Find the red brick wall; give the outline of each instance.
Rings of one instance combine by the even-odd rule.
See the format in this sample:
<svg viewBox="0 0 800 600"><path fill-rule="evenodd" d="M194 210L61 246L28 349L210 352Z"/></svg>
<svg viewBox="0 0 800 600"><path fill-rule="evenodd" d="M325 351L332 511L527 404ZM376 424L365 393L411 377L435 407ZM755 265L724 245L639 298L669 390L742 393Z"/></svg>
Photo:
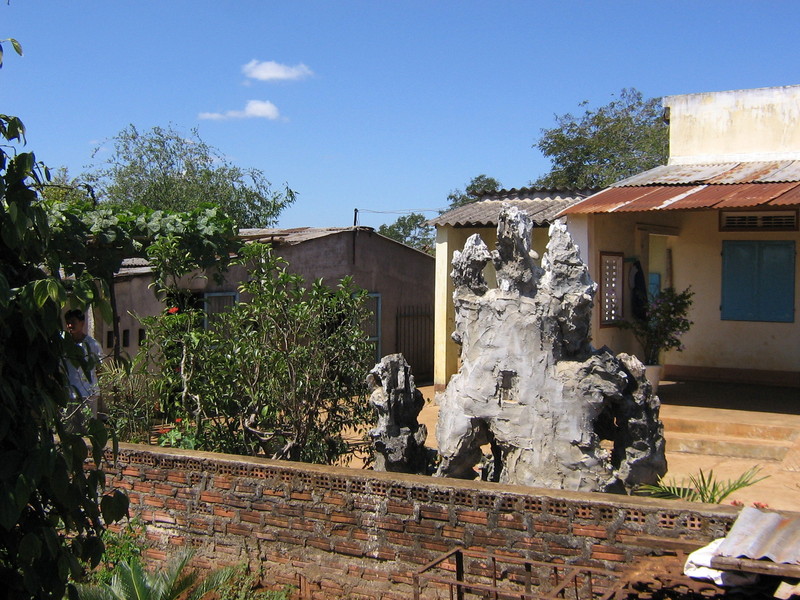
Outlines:
<svg viewBox="0 0 800 600"><path fill-rule="evenodd" d="M202 565L218 565L249 560L252 567L263 567L265 582L297 584L306 598L410 598L412 572L457 545L536 560L554 560L603 567L629 562L648 550L641 545L641 536L678 537L703 543L726 533L737 513L735 508L611 495L569 492L274 461L253 458L122 444L116 465L108 470L111 485L128 490L133 514L139 514L148 526L149 559L163 560L175 546L190 545L197 547L196 562Z"/></svg>

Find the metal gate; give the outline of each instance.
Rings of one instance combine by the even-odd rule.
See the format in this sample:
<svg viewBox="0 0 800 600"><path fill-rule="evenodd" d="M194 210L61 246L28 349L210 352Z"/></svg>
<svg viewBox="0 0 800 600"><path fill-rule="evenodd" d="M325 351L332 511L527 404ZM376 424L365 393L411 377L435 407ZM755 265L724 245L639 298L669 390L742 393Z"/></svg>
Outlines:
<svg viewBox="0 0 800 600"><path fill-rule="evenodd" d="M430 383L433 379L433 309L428 305L400 307L397 312L396 317L397 345L398 352L402 353L412 369L417 385Z"/></svg>

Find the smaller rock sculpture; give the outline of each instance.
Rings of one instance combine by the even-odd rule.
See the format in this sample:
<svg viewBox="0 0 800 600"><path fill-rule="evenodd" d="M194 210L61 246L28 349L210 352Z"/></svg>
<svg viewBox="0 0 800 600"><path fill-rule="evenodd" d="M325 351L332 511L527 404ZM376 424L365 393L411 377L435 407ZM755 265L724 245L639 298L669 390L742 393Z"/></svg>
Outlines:
<svg viewBox="0 0 800 600"><path fill-rule="evenodd" d="M418 422L417 418L424 405L424 399L421 392L416 389L411 369L402 354L393 354L384 357L370 372L366 379L371 389L370 403L375 408L377 416L377 426L369 432L376 451L374 469L380 471L426 474L428 467L427 451L424 444L427 436L427 429L425 425Z"/></svg>

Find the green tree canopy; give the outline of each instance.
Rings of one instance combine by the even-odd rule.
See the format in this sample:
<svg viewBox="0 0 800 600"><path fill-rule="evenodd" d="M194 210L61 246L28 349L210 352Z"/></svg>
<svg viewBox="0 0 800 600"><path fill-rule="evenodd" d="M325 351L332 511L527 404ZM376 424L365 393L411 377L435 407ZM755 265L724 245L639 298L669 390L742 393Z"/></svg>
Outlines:
<svg viewBox="0 0 800 600"><path fill-rule="evenodd" d="M627 88L622 90L617 98L595 110L587 108L584 114L577 116L570 113L556 116L556 127L541 130L541 136L535 145L552 163L551 171L531 183L538 187L569 189L588 189L601 188L632 175L665 163L668 156L668 127L664 120L660 98L645 99L637 89ZM589 103L585 101L579 105L584 108Z"/></svg>
<svg viewBox="0 0 800 600"><path fill-rule="evenodd" d="M155 127L142 133L133 125L129 125L107 142L113 142L113 151L109 157L93 167L85 176L101 201L123 206L141 205L151 209L178 212L190 210L210 202L232 217L239 227L267 227L275 224L281 211L294 201L295 193L285 185L282 191L275 191L260 169L246 169L232 164L215 148L205 143L194 129L188 136L171 127ZM103 145L94 151L93 158L98 159L102 154Z"/></svg>
<svg viewBox="0 0 800 600"><path fill-rule="evenodd" d="M435 241L434 228L426 224L427 218L421 213L413 212L407 215L399 217L395 222L389 225L383 224L378 229L378 233L429 254L433 254Z"/></svg>
<svg viewBox="0 0 800 600"><path fill-rule="evenodd" d="M497 192L501 189L502 185L497 179L488 176L483 173L472 178L463 191L459 189L451 191L447 198L449 203L448 211L449 210L472 203L481 199L481 197L489 193Z"/></svg>

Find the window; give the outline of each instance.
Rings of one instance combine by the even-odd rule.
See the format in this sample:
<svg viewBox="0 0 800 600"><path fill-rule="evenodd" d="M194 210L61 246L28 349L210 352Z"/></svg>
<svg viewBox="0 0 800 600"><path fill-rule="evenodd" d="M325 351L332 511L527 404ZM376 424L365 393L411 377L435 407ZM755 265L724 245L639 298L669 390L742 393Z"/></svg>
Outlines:
<svg viewBox="0 0 800 600"><path fill-rule="evenodd" d="M721 316L722 320L785 322L794 322L795 252L795 241L735 241L727 240L723 242L722 257L722 293Z"/></svg>
<svg viewBox="0 0 800 600"><path fill-rule="evenodd" d="M623 317L623 253L614 253L600 252L600 306L601 310L600 325L616 325Z"/></svg>
<svg viewBox="0 0 800 600"><path fill-rule="evenodd" d="M203 294L203 304L206 315L204 324L206 329L213 327L216 316L231 309L238 300L238 292L211 292Z"/></svg>
<svg viewBox="0 0 800 600"><path fill-rule="evenodd" d="M785 231L796 231L798 227L798 210L790 210L786 211L721 211L720 216L720 231L756 231L760 230Z"/></svg>
<svg viewBox="0 0 800 600"><path fill-rule="evenodd" d="M365 303L365 307L368 315L364 322L364 328L365 332L369 337L369 343L374 347L374 356L375 362L380 361L381 357L381 295L378 293L368 293Z"/></svg>

